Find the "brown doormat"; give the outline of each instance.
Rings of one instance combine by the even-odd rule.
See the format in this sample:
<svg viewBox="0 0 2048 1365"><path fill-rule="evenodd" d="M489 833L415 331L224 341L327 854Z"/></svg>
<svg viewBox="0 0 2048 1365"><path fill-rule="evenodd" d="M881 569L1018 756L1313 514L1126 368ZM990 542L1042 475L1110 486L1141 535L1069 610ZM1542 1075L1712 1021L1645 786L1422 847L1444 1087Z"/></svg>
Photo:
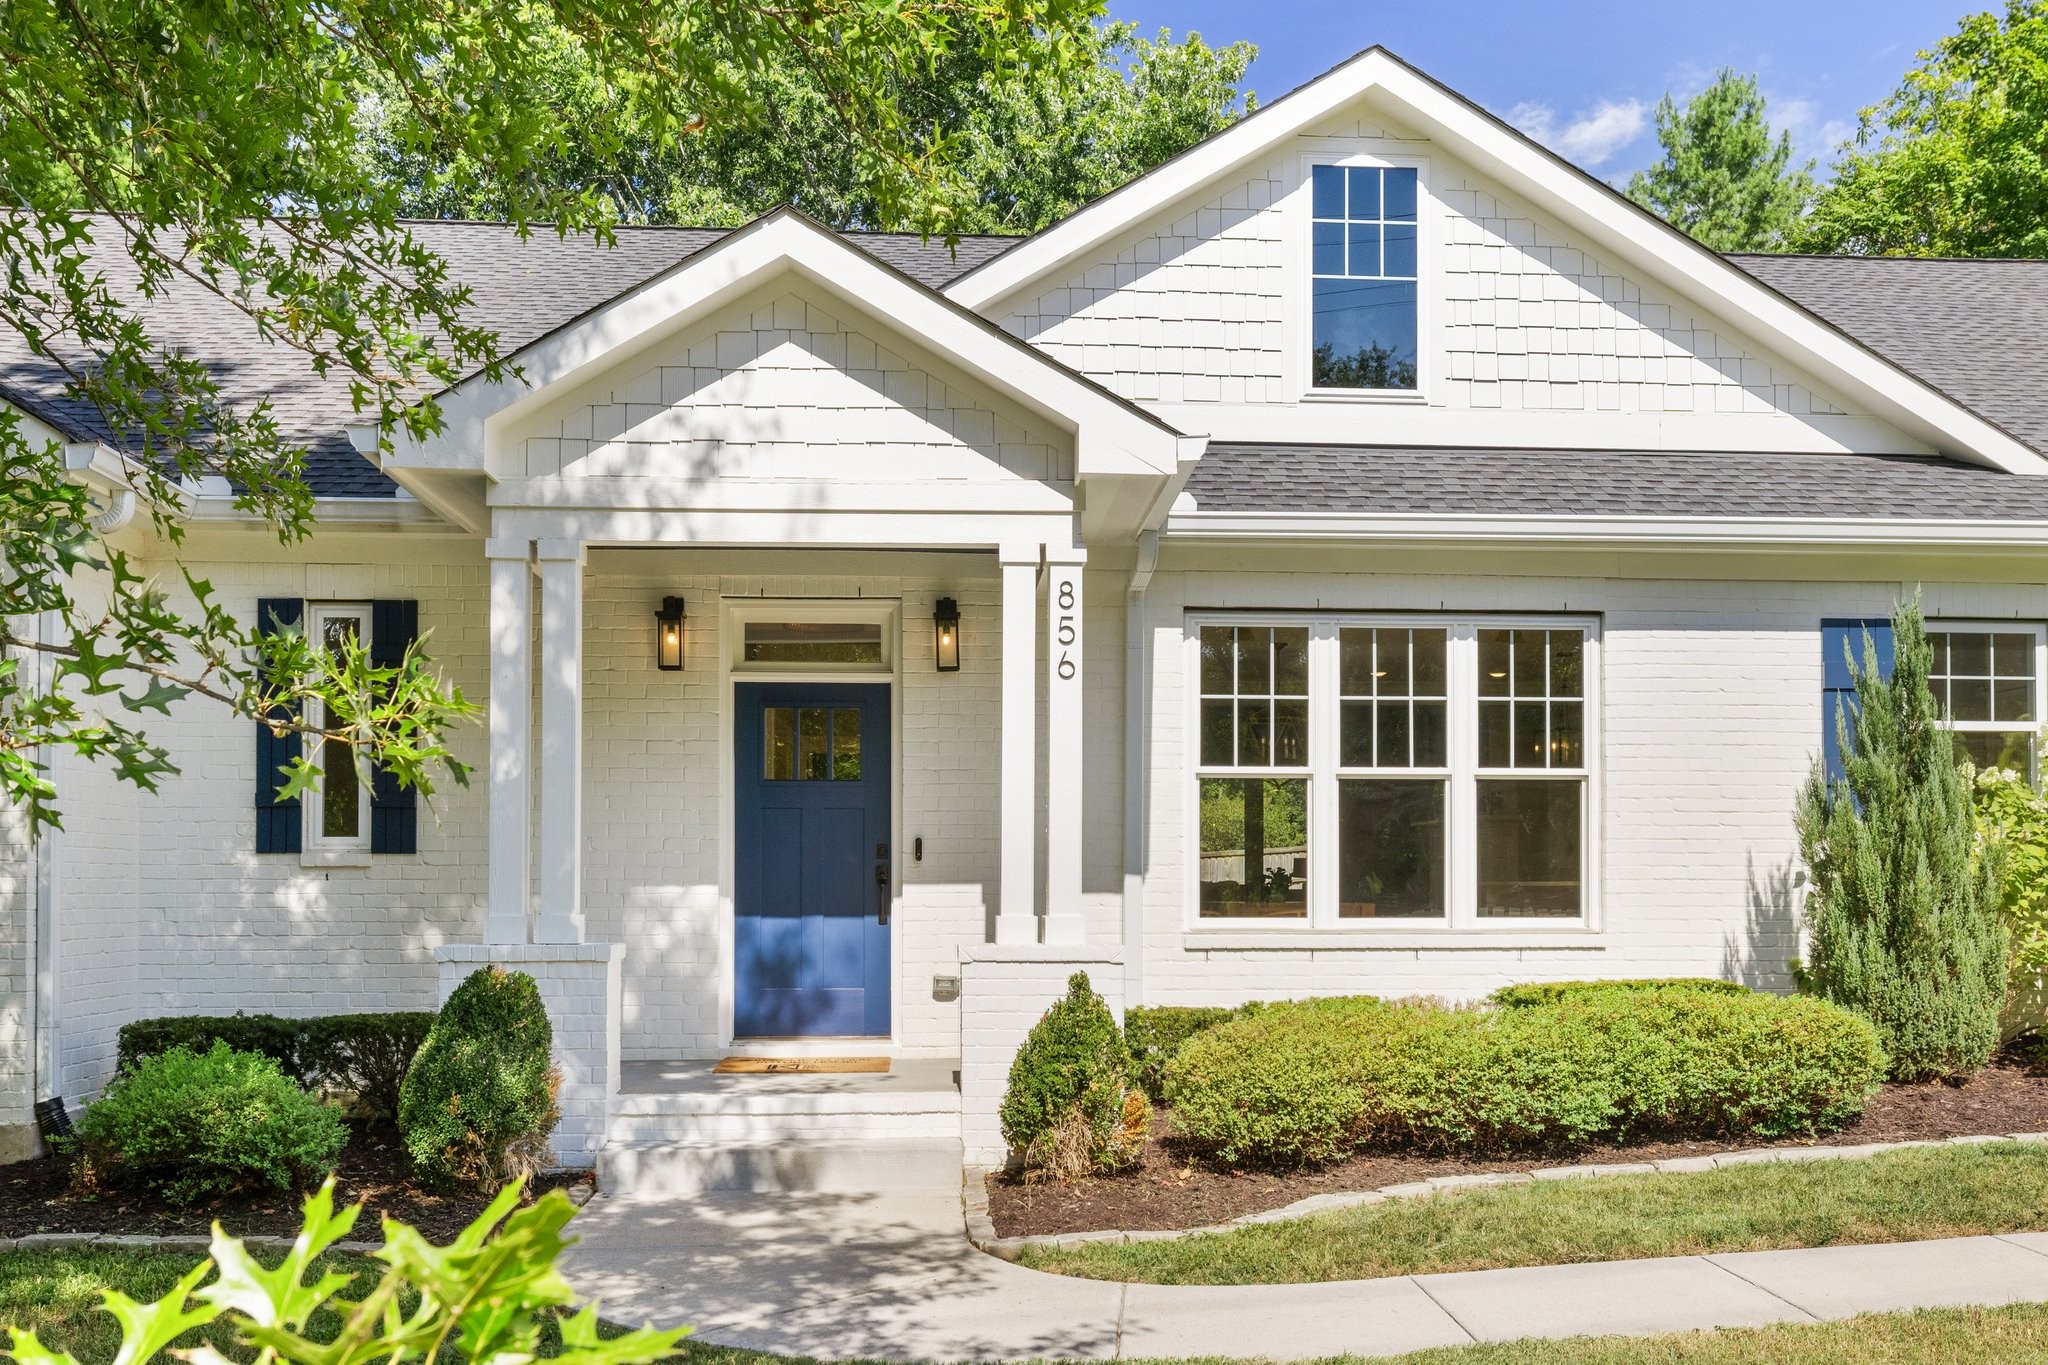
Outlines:
<svg viewBox="0 0 2048 1365"><path fill-rule="evenodd" d="M886 1057L802 1057L772 1058L732 1056L719 1061L714 1068L714 1074L831 1074L886 1073L890 1070L890 1059Z"/></svg>

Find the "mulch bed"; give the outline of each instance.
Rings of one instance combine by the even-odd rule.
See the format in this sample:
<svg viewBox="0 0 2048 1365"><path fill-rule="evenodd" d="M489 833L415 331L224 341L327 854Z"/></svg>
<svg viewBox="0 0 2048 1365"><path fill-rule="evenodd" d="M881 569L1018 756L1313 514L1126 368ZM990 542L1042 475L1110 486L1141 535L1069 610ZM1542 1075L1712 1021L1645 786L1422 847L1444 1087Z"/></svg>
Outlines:
<svg viewBox="0 0 2048 1365"><path fill-rule="evenodd" d="M990 1213L999 1237L1107 1230L1163 1230L1209 1225L1320 1194L1369 1190L1440 1175L1522 1171L1559 1164L1645 1162L1740 1148L1851 1145L1976 1135L2048 1131L2048 1069L2004 1055L1962 1084L1887 1084L1854 1123L1824 1136L1777 1141L1705 1140L1590 1145L1505 1159L1443 1157L1368 1150L1346 1161L1303 1169L1234 1171L1204 1160L1171 1136L1171 1111L1159 1111L1143 1164L1131 1173L1068 1184L1025 1183L1003 1173L989 1177Z"/></svg>
<svg viewBox="0 0 2048 1365"><path fill-rule="evenodd" d="M146 1196L111 1191L87 1198L72 1194L69 1161L53 1156L0 1166L0 1239L42 1232L69 1232L167 1235L208 1233L215 1219L235 1236L296 1235L301 1225L301 1195L268 1190L230 1196L216 1203L178 1209ZM488 1196L434 1194L415 1185L395 1131L390 1127L354 1127L337 1166L336 1206L362 1201L365 1207L350 1238L379 1241L382 1217L387 1215L416 1227L431 1240L444 1243L462 1230L489 1204ZM531 1186L536 1192L590 1182L589 1172L571 1172L538 1177Z"/></svg>

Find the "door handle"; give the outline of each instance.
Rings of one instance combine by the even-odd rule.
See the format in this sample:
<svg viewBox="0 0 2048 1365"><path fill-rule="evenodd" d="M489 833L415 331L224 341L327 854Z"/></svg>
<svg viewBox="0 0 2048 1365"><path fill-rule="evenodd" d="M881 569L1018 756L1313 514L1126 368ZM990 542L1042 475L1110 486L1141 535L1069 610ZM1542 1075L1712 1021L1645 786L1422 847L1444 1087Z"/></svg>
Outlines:
<svg viewBox="0 0 2048 1365"><path fill-rule="evenodd" d="M878 925L886 926L889 922L891 906L889 869L887 863L878 863L875 869L875 878L878 891Z"/></svg>

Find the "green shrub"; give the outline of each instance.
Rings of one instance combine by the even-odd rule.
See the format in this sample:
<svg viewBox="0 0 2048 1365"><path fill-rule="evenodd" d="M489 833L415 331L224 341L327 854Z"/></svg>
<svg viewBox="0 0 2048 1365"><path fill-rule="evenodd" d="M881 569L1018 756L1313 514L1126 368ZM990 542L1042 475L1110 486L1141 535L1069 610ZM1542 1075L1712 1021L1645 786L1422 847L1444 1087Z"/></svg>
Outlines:
<svg viewBox="0 0 2048 1365"><path fill-rule="evenodd" d="M237 1014L230 1016L172 1016L137 1020L121 1027L117 1035L117 1069L131 1071L142 1061L180 1047L199 1054L209 1052L216 1043L224 1043L235 1052L254 1053L271 1058L285 1074L301 1085L309 1083L299 1056L301 1022L268 1014Z"/></svg>
<svg viewBox="0 0 2048 1365"><path fill-rule="evenodd" d="M2001 910L2003 847L1979 838L1969 789L1928 683L1933 655L1917 605L1907 604L1894 617L1895 666L1886 680L1868 635L1861 664L1851 658L1856 709L1835 717L1845 775L1830 784L1817 759L1798 801L1794 823L1811 882L1805 905L1811 957L1800 969L1801 985L1813 994L1857 1011L1875 1026L1896 1080L1955 1078L1980 1068L1997 1048L2008 983L2009 938Z"/></svg>
<svg viewBox="0 0 2048 1365"><path fill-rule="evenodd" d="M1130 1060L1130 1079L1154 1102L1163 1102L1166 1065L1190 1037L1242 1016L1257 1006L1223 1007L1139 1006L1126 1009L1123 1031Z"/></svg>
<svg viewBox="0 0 2048 1365"><path fill-rule="evenodd" d="M435 1013L422 1011L321 1016L301 1020L299 1055L307 1076L353 1094L361 1111L378 1118L396 1120L402 1082L436 1019Z"/></svg>
<svg viewBox="0 0 2048 1365"><path fill-rule="evenodd" d="M120 1028L116 1059L120 1070L130 1070L142 1060L181 1047L204 1053L216 1042L225 1042L232 1050L269 1056L290 1078L307 1087L326 1085L355 1094L365 1112L386 1119L396 1117L400 1082L435 1019L433 1012L396 1012L286 1018L267 1014L223 1016L172 1016L139 1020Z"/></svg>
<svg viewBox="0 0 2048 1365"><path fill-rule="evenodd" d="M530 976L490 966L474 972L449 996L401 1084L398 1114L401 1136L417 1174L430 1184L492 1187L533 1171L546 1159L547 1137L560 1117L555 1102L558 1077L551 1065L552 1031L536 984Z"/></svg>
<svg viewBox="0 0 2048 1365"><path fill-rule="evenodd" d="M1044 1172L1058 1179L1072 1179L1092 1169L1113 1171L1133 1164L1141 1155L1150 1112L1143 1095L1128 1084L1128 1052L1116 1020L1083 972L1070 976L1067 991L1032 1028L1013 1061L999 1115L1005 1140L1029 1170Z"/></svg>
<svg viewBox="0 0 2048 1365"><path fill-rule="evenodd" d="M1190 1040L1167 1067L1167 1094L1182 1132L1226 1161L1292 1164L1333 1160L1364 1144L1443 1152L1567 1147L1598 1139L1626 1140L1654 1135L1771 1136L1836 1127L1859 1112L1883 1076L1884 1056L1868 1023L1824 1002L1675 984L1573 992L1511 1008L1447 1007L1427 1002L1312 1001L1291 1003L1212 1028Z"/></svg>
<svg viewBox="0 0 2048 1365"><path fill-rule="evenodd" d="M1500 988L1489 997L1492 1003L1506 1008L1550 1003L1567 996L1600 991L1639 991L1681 987L1708 993L1749 994L1749 988L1737 983L1714 978L1644 978L1636 979L1595 980L1515 984Z"/></svg>
<svg viewBox="0 0 2048 1365"><path fill-rule="evenodd" d="M336 1112L303 1092L273 1059L216 1042L203 1055L182 1047L142 1059L117 1075L102 1098L87 1107L77 1123L75 1138L81 1184L151 1189L173 1204L183 1205L256 1185L288 1190L308 1187L330 1172L347 1136Z"/></svg>

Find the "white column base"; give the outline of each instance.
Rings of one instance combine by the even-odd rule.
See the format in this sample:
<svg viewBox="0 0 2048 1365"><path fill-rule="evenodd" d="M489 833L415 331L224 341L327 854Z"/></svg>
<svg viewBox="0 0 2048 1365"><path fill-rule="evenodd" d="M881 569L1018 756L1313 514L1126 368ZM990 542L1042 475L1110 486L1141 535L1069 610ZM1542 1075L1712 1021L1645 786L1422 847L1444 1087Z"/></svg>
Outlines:
<svg viewBox="0 0 2048 1365"><path fill-rule="evenodd" d="M970 1165L999 1165L1008 1158L998 1114L1017 1049L1048 1007L1066 991L1069 976L1083 971L1120 1021L1124 1010L1123 948L1000 944L962 948L961 1047L961 1086L963 1159Z"/></svg>
<svg viewBox="0 0 2048 1365"><path fill-rule="evenodd" d="M561 1118L550 1140L555 1158L563 1167L592 1168L605 1143L610 1114L619 1088L623 943L548 945L452 944L435 949L441 1003L472 973L487 964L525 973L535 979L552 1026L554 1060L562 1075L558 1101Z"/></svg>

